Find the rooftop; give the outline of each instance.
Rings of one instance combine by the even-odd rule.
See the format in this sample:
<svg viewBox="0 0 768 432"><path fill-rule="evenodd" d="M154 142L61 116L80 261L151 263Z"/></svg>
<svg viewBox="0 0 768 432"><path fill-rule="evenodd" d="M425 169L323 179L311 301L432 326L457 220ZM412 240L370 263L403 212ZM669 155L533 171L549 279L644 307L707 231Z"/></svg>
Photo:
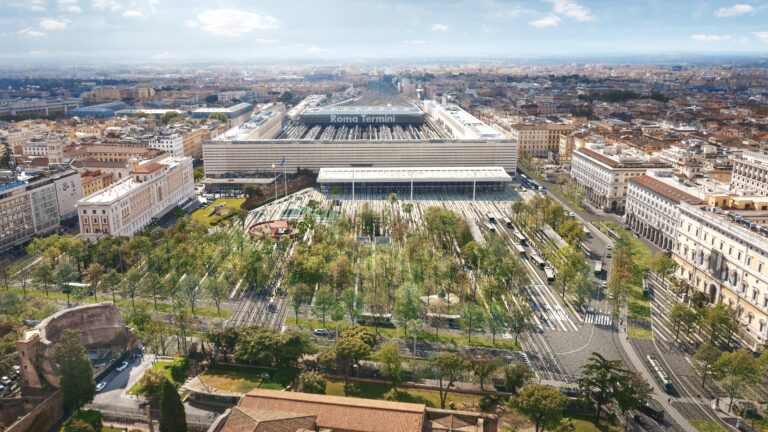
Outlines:
<svg viewBox="0 0 768 432"><path fill-rule="evenodd" d="M136 180L135 176L130 176L109 186L101 191L78 201L78 205L83 204L107 204L116 201L141 188L145 183ZM144 174L155 171L161 168L172 169L181 163L186 157L169 157L157 162L144 162L133 168L132 172L139 174Z"/></svg>
<svg viewBox="0 0 768 432"><path fill-rule="evenodd" d="M665 182L659 180L653 177L646 175L644 175L628 179L629 182L632 182L647 188L663 196L668 199L677 203L684 202L695 205L701 204L702 200Z"/></svg>
<svg viewBox="0 0 768 432"><path fill-rule="evenodd" d="M320 168L317 183L324 183L349 182L353 181L362 183L387 181L418 182L458 182L477 181L510 182L513 178L501 167L402 167L380 168Z"/></svg>
<svg viewBox="0 0 768 432"><path fill-rule="evenodd" d="M635 169L668 167L669 165L657 158L652 159L648 158L643 154L635 153L621 154L623 153L608 154L602 151L598 151L588 148L582 148L574 151L574 154L582 154L586 156L611 167L620 169L625 168Z"/></svg>

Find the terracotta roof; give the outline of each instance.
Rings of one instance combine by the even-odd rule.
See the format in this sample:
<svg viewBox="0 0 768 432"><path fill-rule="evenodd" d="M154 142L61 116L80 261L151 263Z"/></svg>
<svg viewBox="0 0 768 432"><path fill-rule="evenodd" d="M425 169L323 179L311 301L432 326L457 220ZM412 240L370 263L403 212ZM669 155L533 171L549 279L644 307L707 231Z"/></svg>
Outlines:
<svg viewBox="0 0 768 432"><path fill-rule="evenodd" d="M575 151L574 153L581 153L613 168L649 168L668 167L668 164L660 162L652 162L644 160L636 162L622 162L611 158L593 150L586 148L582 148Z"/></svg>
<svg viewBox="0 0 768 432"><path fill-rule="evenodd" d="M426 410L425 404L417 404L323 395L260 389L254 389L243 398L239 406L242 409L257 408L255 409L282 411L317 416L317 427L354 432L421 432Z"/></svg>
<svg viewBox="0 0 768 432"><path fill-rule="evenodd" d="M143 165L138 165L132 169L131 173L140 174L148 174L154 172L163 168L163 165L155 162L151 162Z"/></svg>
<svg viewBox="0 0 768 432"><path fill-rule="evenodd" d="M702 200L680 189L647 175L644 175L628 179L629 182L635 183L653 191L676 203L685 202L694 205L702 204Z"/></svg>
<svg viewBox="0 0 768 432"><path fill-rule="evenodd" d="M314 415L299 414L292 412L277 411L249 408L234 407L221 432L255 432L263 430L277 431L279 430L294 431L297 427L308 426L315 426Z"/></svg>

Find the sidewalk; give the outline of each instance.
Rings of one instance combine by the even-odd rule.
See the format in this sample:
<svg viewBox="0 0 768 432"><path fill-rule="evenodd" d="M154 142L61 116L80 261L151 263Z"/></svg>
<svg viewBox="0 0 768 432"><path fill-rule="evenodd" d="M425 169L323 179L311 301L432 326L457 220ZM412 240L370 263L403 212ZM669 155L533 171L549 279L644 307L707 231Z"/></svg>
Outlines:
<svg viewBox="0 0 768 432"><path fill-rule="evenodd" d="M652 398L661 405L674 421L687 432L697 432L697 429L692 426L685 417L683 417L675 407L668 402L670 396L660 390L659 386L653 386ZM632 345L630 344L626 335L626 326L620 328L617 336L625 353L631 362L633 367L650 383L656 382L644 365L643 361L639 358ZM626 323L626 316L627 308L624 304L621 309L622 322Z"/></svg>

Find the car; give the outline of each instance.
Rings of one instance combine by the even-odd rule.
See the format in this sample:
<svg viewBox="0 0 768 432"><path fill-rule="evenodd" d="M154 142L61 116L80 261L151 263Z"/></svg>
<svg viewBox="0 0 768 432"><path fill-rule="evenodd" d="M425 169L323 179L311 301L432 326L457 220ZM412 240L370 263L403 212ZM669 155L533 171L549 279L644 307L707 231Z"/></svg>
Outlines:
<svg viewBox="0 0 768 432"><path fill-rule="evenodd" d="M606 289L607 287L607 281L602 281L600 285L602 289Z"/></svg>
<svg viewBox="0 0 768 432"><path fill-rule="evenodd" d="M611 251L613 249L612 245L608 244L607 246L606 244L606 250Z"/></svg>
<svg viewBox="0 0 768 432"><path fill-rule="evenodd" d="M96 392L100 392L101 391L107 386L107 382L105 381L100 381L96 386Z"/></svg>
<svg viewBox="0 0 768 432"><path fill-rule="evenodd" d="M4 385L0 384L0 394L2 394L5 390L6 387Z"/></svg>
<svg viewBox="0 0 768 432"><path fill-rule="evenodd" d="M614 297L613 293L609 291L607 294L608 299L612 300Z"/></svg>
<svg viewBox="0 0 768 432"><path fill-rule="evenodd" d="M128 362L123 362L115 369L119 372L121 372L125 370L128 366L129 365Z"/></svg>
<svg viewBox="0 0 768 432"><path fill-rule="evenodd" d="M11 379L7 376L2 376L0 379L0 383L1 383L7 386L11 384Z"/></svg>
<svg viewBox="0 0 768 432"><path fill-rule="evenodd" d="M323 328L318 328L313 330L313 334L317 336L327 336L328 334L327 330Z"/></svg>
<svg viewBox="0 0 768 432"><path fill-rule="evenodd" d="M13 369L16 373L20 373L20 371L21 369L19 365L15 365L14 364Z"/></svg>
<svg viewBox="0 0 768 432"><path fill-rule="evenodd" d="M611 258L612 256L612 254L610 250L608 251L607 252L605 256L607 258Z"/></svg>

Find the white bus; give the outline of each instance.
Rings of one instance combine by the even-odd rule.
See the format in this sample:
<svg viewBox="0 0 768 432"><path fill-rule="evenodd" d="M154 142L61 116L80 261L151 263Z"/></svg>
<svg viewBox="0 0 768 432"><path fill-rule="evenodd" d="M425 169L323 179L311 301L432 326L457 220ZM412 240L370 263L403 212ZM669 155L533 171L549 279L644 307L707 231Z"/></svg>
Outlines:
<svg viewBox="0 0 768 432"><path fill-rule="evenodd" d="M546 261L540 256L537 254L533 254L532 256L531 254L531 258L537 266L538 265L540 269L544 269L546 265Z"/></svg>
<svg viewBox="0 0 768 432"><path fill-rule="evenodd" d="M494 223L496 222L496 216L492 213L487 211L486 216L488 218L489 222Z"/></svg>
<svg viewBox="0 0 768 432"><path fill-rule="evenodd" d="M513 227L512 222L508 217L503 217L502 219L504 223L505 223L508 228L512 228Z"/></svg>
<svg viewBox="0 0 768 432"><path fill-rule="evenodd" d="M521 233L519 231L515 230L513 234L514 239L516 239L518 243L524 246L527 245L527 240L525 236Z"/></svg>
<svg viewBox="0 0 768 432"><path fill-rule="evenodd" d="M583 230L585 238L591 238L592 236L591 231L585 226L584 225Z"/></svg>
<svg viewBox="0 0 768 432"><path fill-rule="evenodd" d="M548 266L547 266L543 268L548 282L552 283L555 279L555 274L552 268Z"/></svg>
<svg viewBox="0 0 768 432"><path fill-rule="evenodd" d="M602 261L598 260L597 259L594 263L594 272L595 276L600 277L602 274Z"/></svg>
<svg viewBox="0 0 768 432"><path fill-rule="evenodd" d="M485 223L485 228L492 232L496 232L496 228L493 225L489 223Z"/></svg>
<svg viewBox="0 0 768 432"><path fill-rule="evenodd" d="M515 243L514 246L515 250L518 252L521 257L525 257L526 256L526 252L524 247L521 245L517 243Z"/></svg>

